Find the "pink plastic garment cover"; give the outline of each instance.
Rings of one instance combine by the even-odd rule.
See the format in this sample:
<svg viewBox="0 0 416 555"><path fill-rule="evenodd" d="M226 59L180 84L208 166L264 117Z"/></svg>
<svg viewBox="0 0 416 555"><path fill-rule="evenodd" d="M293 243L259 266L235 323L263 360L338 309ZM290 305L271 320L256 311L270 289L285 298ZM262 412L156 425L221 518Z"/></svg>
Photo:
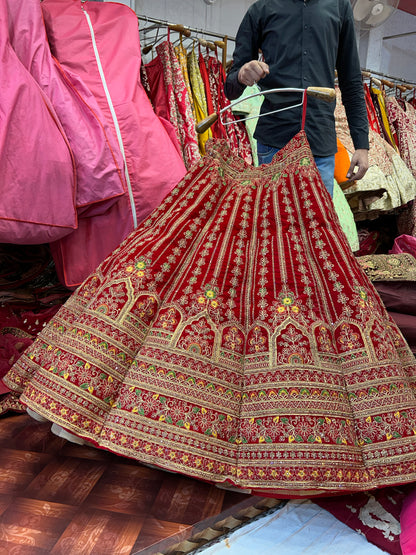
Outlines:
<svg viewBox="0 0 416 555"><path fill-rule="evenodd" d="M113 130L115 136L119 135L126 162L129 196L125 195L103 215L80 222L79 228L67 238L51 245L58 272L68 287L76 286L133 230L134 226L144 220L182 178L187 173L182 159L161 122L154 112L140 79L141 57L137 15L125 5L110 2L102 3L77 0L44 0L41 5L52 53L64 69L77 75L94 95L102 112ZM99 59L95 56L94 47L98 53Z"/></svg>
<svg viewBox="0 0 416 555"><path fill-rule="evenodd" d="M65 135L52 106L33 78L19 60L12 47L9 38L6 0L0 0L0 73L1 77L0 100L0 243L29 244L44 243L58 239L71 232L77 226L77 218L74 201L76 183L73 157Z"/></svg>
<svg viewBox="0 0 416 555"><path fill-rule="evenodd" d="M102 213L114 202L116 197L125 193L123 170L123 159L116 140L104 118L94 97L78 77L72 73L63 71L53 58L48 44L39 0L28 0L21 2L6 0L8 7L9 30L12 47L22 63L28 70L52 103L68 139L76 162L77 180L76 205L79 213L89 207L88 214ZM95 203L94 207L88 206Z"/></svg>
<svg viewBox="0 0 416 555"><path fill-rule="evenodd" d="M403 555L415 555L416 551L416 488L404 499L400 516L401 533L400 536L400 544Z"/></svg>
<svg viewBox="0 0 416 555"><path fill-rule="evenodd" d="M416 237L404 234L403 234L395 238L394 243L389 253L393 254L404 253L402 252L408 253L412 255L416 258Z"/></svg>

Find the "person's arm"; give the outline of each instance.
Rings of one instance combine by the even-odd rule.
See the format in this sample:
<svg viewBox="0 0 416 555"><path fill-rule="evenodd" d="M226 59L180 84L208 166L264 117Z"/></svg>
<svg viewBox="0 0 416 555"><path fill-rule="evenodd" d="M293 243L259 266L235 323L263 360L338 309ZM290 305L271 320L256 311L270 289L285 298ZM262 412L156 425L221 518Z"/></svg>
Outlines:
<svg viewBox="0 0 416 555"><path fill-rule="evenodd" d="M260 32L259 31L259 18L253 5L247 12L244 17L237 32L235 48L233 55L233 64L227 76L225 84L225 92L227 97L231 100L238 98L243 92L246 86L250 86L267 74L268 70L267 64L258 61L260 44L259 43Z"/></svg>
<svg viewBox="0 0 416 555"><path fill-rule="evenodd" d="M338 80L350 130L351 135L355 149L347 175L347 179L354 180L361 179L365 174L368 168L369 127L359 59L351 4L347 2L340 36L337 61Z"/></svg>

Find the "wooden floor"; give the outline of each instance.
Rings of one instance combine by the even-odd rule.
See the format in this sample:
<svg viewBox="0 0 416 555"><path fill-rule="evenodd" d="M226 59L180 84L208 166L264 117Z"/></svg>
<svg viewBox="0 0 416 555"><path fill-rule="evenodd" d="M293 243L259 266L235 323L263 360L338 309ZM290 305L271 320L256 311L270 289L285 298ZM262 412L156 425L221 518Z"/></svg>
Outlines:
<svg viewBox="0 0 416 555"><path fill-rule="evenodd" d="M208 484L178 475L146 467L138 463L92 447L74 445L52 434L49 424L38 423L25 414L7 413L0 418L0 555L93 555L125 555L165 553L173 554L188 553L253 517L279 504L277 500L268 499L222 490Z"/></svg>

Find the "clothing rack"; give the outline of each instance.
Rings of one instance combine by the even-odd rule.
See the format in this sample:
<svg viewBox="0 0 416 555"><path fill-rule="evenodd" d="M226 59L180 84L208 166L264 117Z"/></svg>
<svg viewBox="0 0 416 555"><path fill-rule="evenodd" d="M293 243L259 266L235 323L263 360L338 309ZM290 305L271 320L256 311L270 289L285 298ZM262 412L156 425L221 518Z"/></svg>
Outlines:
<svg viewBox="0 0 416 555"><path fill-rule="evenodd" d="M385 40L389 40L397 38L407 37L408 36L415 35L416 33L416 31L412 32L409 32L398 34L387 36L382 38L383 42Z"/></svg>
<svg viewBox="0 0 416 555"><path fill-rule="evenodd" d="M138 20L154 24L149 27L145 27L140 31L144 32L156 29L156 28L165 27L189 38L193 34L197 35L196 39L201 45L213 50L220 48L222 51L222 64L225 70L227 62L227 43L229 40L235 42L235 37L218 33L212 31L186 26L185 25L172 23L168 21L142 15L137 15ZM214 37L220 39L213 42L204 39L197 36L202 35L208 37ZM144 47L148 49L150 47Z"/></svg>
<svg viewBox="0 0 416 555"><path fill-rule="evenodd" d="M369 69L362 69L362 72L366 72L370 74L371 75L375 75L383 78L393 83L393 86L397 85L397 83L398 83L405 86L407 85L412 89L416 87L416 82L409 81L405 80L402 78L396 77L377 71L376 71Z"/></svg>

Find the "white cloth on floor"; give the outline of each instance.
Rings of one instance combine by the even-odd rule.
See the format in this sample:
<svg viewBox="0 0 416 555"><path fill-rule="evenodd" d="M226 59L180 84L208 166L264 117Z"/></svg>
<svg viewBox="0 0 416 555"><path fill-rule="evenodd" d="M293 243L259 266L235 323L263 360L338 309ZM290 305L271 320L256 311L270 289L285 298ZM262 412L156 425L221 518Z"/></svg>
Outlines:
<svg viewBox="0 0 416 555"><path fill-rule="evenodd" d="M380 555L387 552L368 542L364 536L356 532L338 520L327 511L307 500L291 500L283 508L255 520L243 526L219 542L197 551L209 555L274 555L278 553L282 555Z"/></svg>

